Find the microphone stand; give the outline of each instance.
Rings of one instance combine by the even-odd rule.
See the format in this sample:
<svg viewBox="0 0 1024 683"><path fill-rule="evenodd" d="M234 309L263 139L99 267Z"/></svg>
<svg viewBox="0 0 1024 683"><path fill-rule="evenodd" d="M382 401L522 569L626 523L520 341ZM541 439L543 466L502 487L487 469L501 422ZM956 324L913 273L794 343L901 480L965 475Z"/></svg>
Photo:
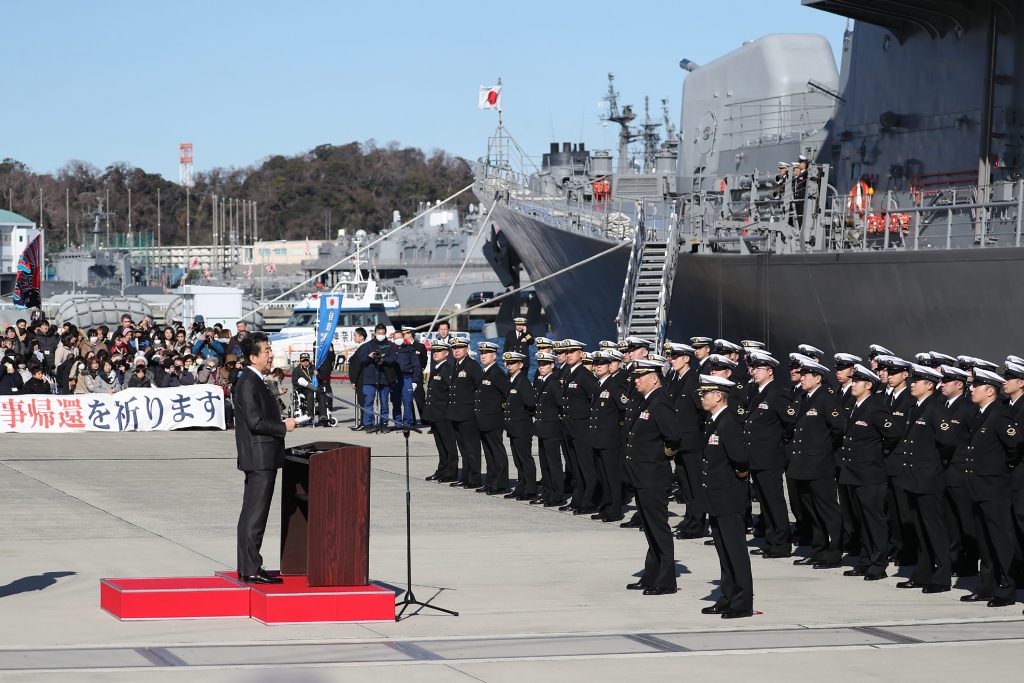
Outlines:
<svg viewBox="0 0 1024 683"><path fill-rule="evenodd" d="M402 620L404 614L410 606L430 609L454 616L460 616L457 611L439 607L417 599L413 591L412 582L411 520L411 486L409 432L423 433L420 429L398 422L384 414L371 412L375 420L382 417L386 421L395 424L402 432L404 438L405 472L406 552L407 587L404 596L396 602L396 607L400 608L396 614L396 622ZM350 405L355 406L353 403L335 396L328 392L324 392L328 397Z"/></svg>

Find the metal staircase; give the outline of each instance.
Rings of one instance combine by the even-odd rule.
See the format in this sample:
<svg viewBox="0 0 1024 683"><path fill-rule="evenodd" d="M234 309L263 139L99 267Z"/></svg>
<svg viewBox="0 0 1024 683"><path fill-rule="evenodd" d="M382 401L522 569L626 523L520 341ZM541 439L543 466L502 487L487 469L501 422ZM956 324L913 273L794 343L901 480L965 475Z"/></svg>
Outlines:
<svg viewBox="0 0 1024 683"><path fill-rule="evenodd" d="M625 281L618 323L620 337L637 336L654 341L659 352L665 340L671 293L678 256L678 216L672 215L667 231L649 232L644 224L642 211L640 213Z"/></svg>

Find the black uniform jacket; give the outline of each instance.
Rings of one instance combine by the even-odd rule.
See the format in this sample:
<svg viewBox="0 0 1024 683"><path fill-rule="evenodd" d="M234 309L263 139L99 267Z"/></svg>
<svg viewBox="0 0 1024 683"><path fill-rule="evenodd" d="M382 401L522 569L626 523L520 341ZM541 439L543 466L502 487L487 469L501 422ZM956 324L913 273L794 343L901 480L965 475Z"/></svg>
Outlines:
<svg viewBox="0 0 1024 683"><path fill-rule="evenodd" d="M574 438L581 436L589 419L593 393L597 383L596 377L580 363L574 368L565 367L562 372L561 377L563 392L563 414Z"/></svg>
<svg viewBox="0 0 1024 683"><path fill-rule="evenodd" d="M497 363L493 363L486 369L482 371L481 378L475 392L475 413L478 426L481 431L489 431L500 430L503 425L503 419L502 406L505 402L509 392L510 384L508 377Z"/></svg>
<svg viewBox="0 0 1024 683"><path fill-rule="evenodd" d="M1012 494L1011 471L1019 469L1021 438L1018 425L1013 419L1010 408L997 401L992 403L976 418L977 422L964 456L964 483L972 500L981 501L1009 498Z"/></svg>
<svg viewBox="0 0 1024 683"><path fill-rule="evenodd" d="M846 422L843 441L838 454L840 467L839 483L857 486L886 483L887 475L883 453L884 444L898 436L891 414L886 408L883 396L871 393L858 407L855 400Z"/></svg>
<svg viewBox="0 0 1024 683"><path fill-rule="evenodd" d="M956 444L952 459L946 463L946 484L953 487L962 486L964 481L967 449L979 415L978 410L967 395L960 395L953 401L952 405L947 405L951 427Z"/></svg>
<svg viewBox="0 0 1024 683"><path fill-rule="evenodd" d="M645 398L641 397L635 409L630 414L631 419L624 427L628 429L624 449L626 471L634 488L668 488L672 481L671 457L666 455L665 448L677 449L679 445L679 431L677 419L663 388L658 387Z"/></svg>
<svg viewBox="0 0 1024 683"><path fill-rule="evenodd" d="M906 490L918 494L941 494L945 488L945 468L943 463L951 459L955 451L956 441L942 395L933 394L919 404L914 403L910 409L908 417L907 430L902 443L902 460L896 482Z"/></svg>
<svg viewBox="0 0 1024 683"><path fill-rule="evenodd" d="M611 449L618 448L621 442L621 431L624 423L627 399L626 388L621 380L608 375L602 384L600 378L594 389L587 433L588 442L594 449Z"/></svg>
<svg viewBox="0 0 1024 683"><path fill-rule="evenodd" d="M424 419L431 421L437 421L446 419L446 412L449 401L449 395L451 387L451 375L454 361L446 358L443 362L435 366L431 369L425 395L426 403L424 413Z"/></svg>
<svg viewBox="0 0 1024 683"><path fill-rule="evenodd" d="M917 401L910 394L909 388L905 388L895 401L889 393L882 395L892 416L892 422L901 436L905 436L911 408ZM886 458L886 467L889 477L895 477L899 475L903 458L903 439L901 438L893 442L887 443L883 451Z"/></svg>
<svg viewBox="0 0 1024 683"><path fill-rule="evenodd" d="M506 352L517 352L529 356L529 348L534 342L534 338L528 331L523 333L523 335L520 339L518 331L514 329L507 333L505 337L503 351Z"/></svg>
<svg viewBox="0 0 1024 683"><path fill-rule="evenodd" d="M1011 416L1018 426L1024 424L1024 397L1021 397L1014 405L1010 406L1008 398L1006 404L1010 411ZM1024 468L1014 468L1012 477L1013 485L1014 492L1024 489ZM1024 441L1019 450L1019 457L1024 458Z"/></svg>
<svg viewBox="0 0 1024 683"><path fill-rule="evenodd" d="M680 432L680 452L685 453L698 453L702 451L705 442L704 427L706 415L702 408L698 392L699 380L698 373L692 369L680 378L676 378L675 383L676 394L673 406L678 417Z"/></svg>
<svg viewBox="0 0 1024 683"><path fill-rule="evenodd" d="M562 399L561 386L554 371L545 378L539 375L535 377L533 387L536 399L534 418L534 430L538 438L551 439L559 439L561 435L561 426L560 415Z"/></svg>
<svg viewBox="0 0 1024 683"><path fill-rule="evenodd" d="M526 437L533 435L533 420L532 415L536 405L536 397L534 388L530 383L525 372L520 371L514 378L509 378L509 387L507 397L503 407L504 428L510 437Z"/></svg>
<svg viewBox="0 0 1024 683"><path fill-rule="evenodd" d="M454 422L462 422L474 419L474 413L476 389L483 377L483 371L479 364L473 359L467 357L455 363L453 358L448 361L454 363L452 370L451 383L446 418Z"/></svg>
<svg viewBox="0 0 1024 683"><path fill-rule="evenodd" d="M797 418L792 439L789 445L790 461L787 470L788 476L800 480L814 480L834 477L836 463L834 454L842 442L844 422L840 405L831 391L826 386L820 386L812 395L802 394L797 409Z"/></svg>
<svg viewBox="0 0 1024 683"><path fill-rule="evenodd" d="M286 427L282 421L278 402L258 373L250 368L246 368L240 373L232 390L237 454L237 468L243 471L270 470L282 467L284 463Z"/></svg>
<svg viewBox="0 0 1024 683"><path fill-rule="evenodd" d="M786 444L792 437L796 421L796 407L778 382L773 380L760 391L754 386L748 411L743 422L743 440L747 449L750 466L752 470L765 470L785 467L787 458Z"/></svg>
<svg viewBox="0 0 1024 683"><path fill-rule="evenodd" d="M716 419L708 418L705 430L706 442L703 451L700 494L709 514L715 516L743 512L749 504L749 487L746 481L746 474L749 469L741 422L730 407L720 413Z"/></svg>

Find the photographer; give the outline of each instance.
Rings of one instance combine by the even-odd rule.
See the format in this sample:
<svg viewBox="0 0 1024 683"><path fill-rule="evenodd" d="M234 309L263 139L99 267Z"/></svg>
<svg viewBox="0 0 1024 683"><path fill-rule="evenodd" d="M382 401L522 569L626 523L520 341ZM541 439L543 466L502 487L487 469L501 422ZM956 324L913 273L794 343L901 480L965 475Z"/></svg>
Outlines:
<svg viewBox="0 0 1024 683"><path fill-rule="evenodd" d="M357 350L355 357L361 368L361 381L363 393L363 417L361 427L370 433L388 431L387 422L389 390L399 375L397 348L387 338L385 325L378 324L374 331L374 338L366 342ZM379 417L375 420L375 413L379 413Z"/></svg>
<svg viewBox="0 0 1024 683"><path fill-rule="evenodd" d="M223 362L226 355L226 351L224 345L215 338L214 329L204 329L201 334L192 345L191 350L193 356L202 356L203 358L216 357Z"/></svg>
<svg viewBox="0 0 1024 683"><path fill-rule="evenodd" d="M400 373L391 388L392 416L395 422L405 425L413 425L413 392L415 387L422 382L420 361L413 346L406 344L404 335L401 330L396 330L393 337L396 348Z"/></svg>
<svg viewBox="0 0 1024 683"><path fill-rule="evenodd" d="M203 337L206 332L205 320L202 315L196 315L192 324L187 333L187 343L190 347Z"/></svg>

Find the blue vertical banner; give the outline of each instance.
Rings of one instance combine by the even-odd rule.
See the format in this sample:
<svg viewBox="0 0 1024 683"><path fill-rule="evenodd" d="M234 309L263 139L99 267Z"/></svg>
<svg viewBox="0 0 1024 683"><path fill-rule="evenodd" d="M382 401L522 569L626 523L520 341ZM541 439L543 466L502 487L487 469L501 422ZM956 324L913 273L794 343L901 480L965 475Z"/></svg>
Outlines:
<svg viewBox="0 0 1024 683"><path fill-rule="evenodd" d="M318 378L317 371L327 357L334 338L334 333L339 320L342 298L341 294L320 295L317 323L316 342L316 352L312 382L313 389L318 388Z"/></svg>

